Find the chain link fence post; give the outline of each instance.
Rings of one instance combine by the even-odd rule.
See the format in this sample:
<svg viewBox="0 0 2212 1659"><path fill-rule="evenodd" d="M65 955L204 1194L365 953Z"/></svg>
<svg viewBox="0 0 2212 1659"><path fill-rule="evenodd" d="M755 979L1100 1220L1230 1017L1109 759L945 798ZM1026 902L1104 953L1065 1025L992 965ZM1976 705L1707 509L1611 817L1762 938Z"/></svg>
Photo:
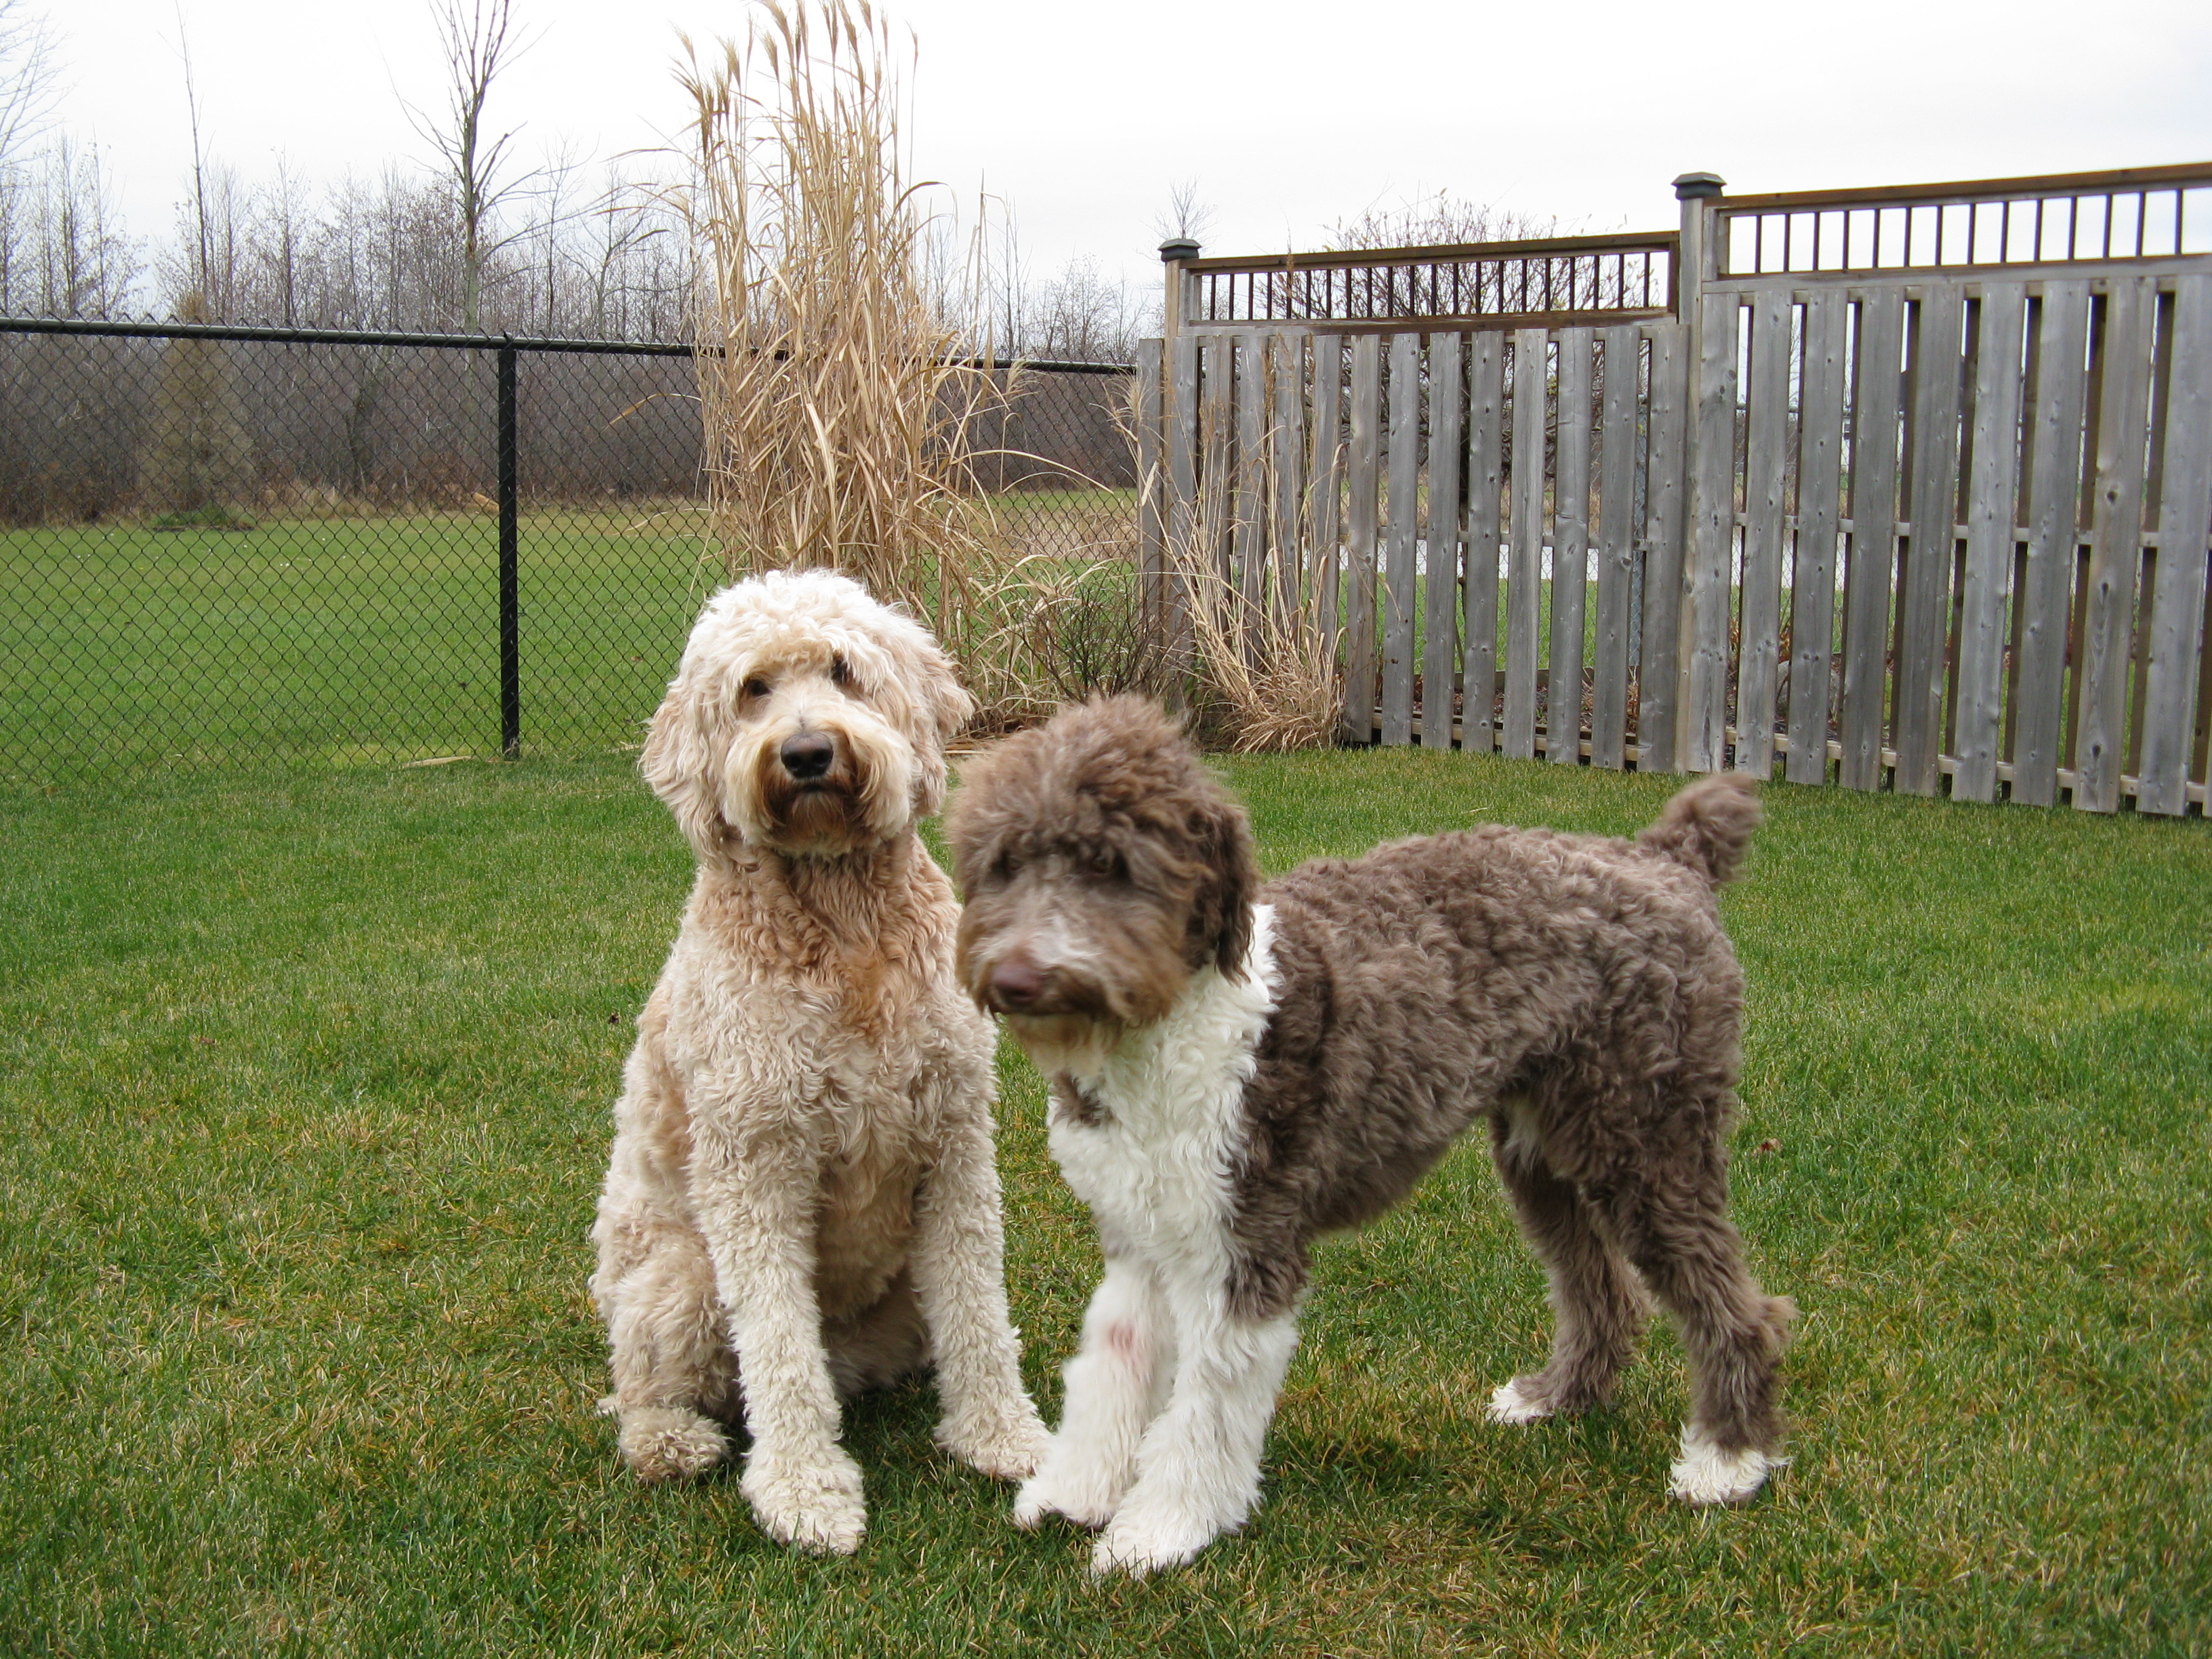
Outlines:
<svg viewBox="0 0 2212 1659"><path fill-rule="evenodd" d="M500 690L502 755L509 760L520 757L520 732L519 520L519 434L516 350L510 339L497 350L497 501L499 546Z"/></svg>

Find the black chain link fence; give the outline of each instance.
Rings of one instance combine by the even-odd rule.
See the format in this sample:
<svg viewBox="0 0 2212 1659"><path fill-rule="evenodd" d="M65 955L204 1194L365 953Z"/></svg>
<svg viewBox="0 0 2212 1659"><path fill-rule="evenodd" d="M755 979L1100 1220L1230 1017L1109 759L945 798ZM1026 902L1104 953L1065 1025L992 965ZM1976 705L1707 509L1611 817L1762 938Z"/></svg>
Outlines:
<svg viewBox="0 0 2212 1659"><path fill-rule="evenodd" d="M708 537L691 349L683 345L21 319L0 325L0 773L30 781L184 764L251 762L363 764L465 755L574 754L634 744L665 684L701 601L724 577ZM1070 559L1126 557L1134 536L1133 467L1123 428L1128 371L1109 365L1024 365L1006 408L993 418L982 481L1019 550Z"/></svg>

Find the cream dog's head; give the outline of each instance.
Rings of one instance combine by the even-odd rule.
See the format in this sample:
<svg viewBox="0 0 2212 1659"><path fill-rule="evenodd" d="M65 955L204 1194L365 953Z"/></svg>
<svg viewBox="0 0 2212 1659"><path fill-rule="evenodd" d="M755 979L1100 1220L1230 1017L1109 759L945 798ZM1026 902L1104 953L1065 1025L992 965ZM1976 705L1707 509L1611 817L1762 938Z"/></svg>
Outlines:
<svg viewBox="0 0 2212 1659"><path fill-rule="evenodd" d="M703 860L724 856L732 839L795 857L837 857L896 836L941 805L945 785L945 744L975 708L930 634L915 621L873 600L856 581L826 571L779 572L733 584L710 599L691 635L677 674L651 724L640 769Z"/></svg>

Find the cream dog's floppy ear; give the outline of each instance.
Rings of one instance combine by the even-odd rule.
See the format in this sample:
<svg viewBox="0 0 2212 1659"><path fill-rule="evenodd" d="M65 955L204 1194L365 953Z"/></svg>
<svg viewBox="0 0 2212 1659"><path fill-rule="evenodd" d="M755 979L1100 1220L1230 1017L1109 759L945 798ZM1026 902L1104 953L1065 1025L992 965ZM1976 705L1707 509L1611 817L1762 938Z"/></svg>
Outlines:
<svg viewBox="0 0 2212 1659"><path fill-rule="evenodd" d="M927 729L915 733L915 812L917 817L933 816L943 807L947 783L947 767L943 746L964 726L976 710L976 700L959 684L951 664L941 650L931 643L922 655L914 702Z"/></svg>
<svg viewBox="0 0 2212 1659"><path fill-rule="evenodd" d="M697 856L704 860L718 854L729 828L721 813L722 774L731 740L724 729L712 678L687 664L680 670L653 718L640 761L640 772L657 796L667 805Z"/></svg>

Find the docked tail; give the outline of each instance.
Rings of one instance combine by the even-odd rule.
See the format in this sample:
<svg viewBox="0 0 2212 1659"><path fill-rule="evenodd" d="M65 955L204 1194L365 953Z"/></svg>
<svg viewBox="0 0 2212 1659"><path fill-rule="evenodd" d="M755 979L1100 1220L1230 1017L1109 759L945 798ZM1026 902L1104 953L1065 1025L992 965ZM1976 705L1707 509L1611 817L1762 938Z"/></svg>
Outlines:
<svg viewBox="0 0 2212 1659"><path fill-rule="evenodd" d="M1732 879L1744 858L1751 834L1763 818L1754 782L1740 774L1719 774L1692 783L1671 799L1658 820L1638 835L1638 844L1696 872L1715 888Z"/></svg>

